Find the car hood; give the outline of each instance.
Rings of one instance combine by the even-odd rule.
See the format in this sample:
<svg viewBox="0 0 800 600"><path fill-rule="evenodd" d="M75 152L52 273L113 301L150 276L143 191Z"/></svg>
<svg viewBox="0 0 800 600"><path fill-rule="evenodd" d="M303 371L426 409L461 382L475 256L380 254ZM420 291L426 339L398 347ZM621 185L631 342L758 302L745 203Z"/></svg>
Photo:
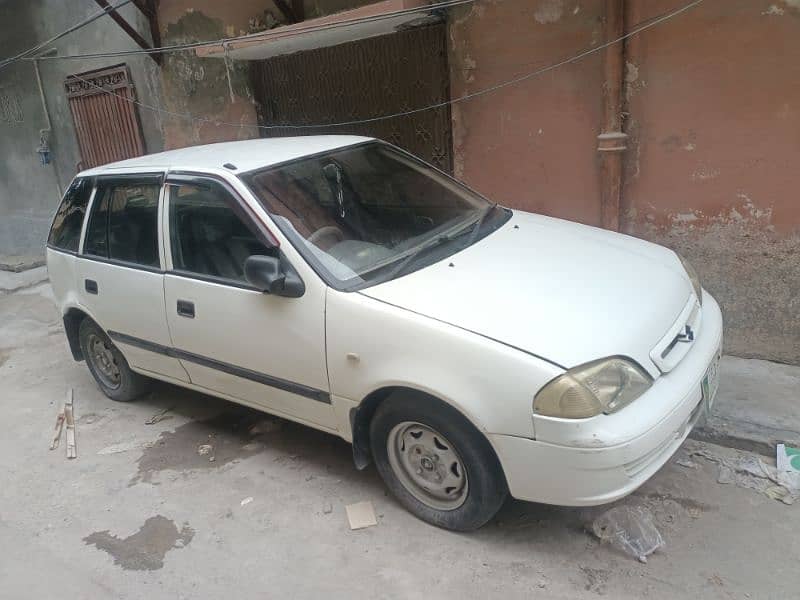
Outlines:
<svg viewBox="0 0 800 600"><path fill-rule="evenodd" d="M364 295L473 332L568 368L613 354L631 357L656 377L659 371L648 355L675 322L692 295L692 286L677 256L668 249L632 237L558 219L516 211L505 225L475 244L446 259L402 277L360 291Z"/></svg>

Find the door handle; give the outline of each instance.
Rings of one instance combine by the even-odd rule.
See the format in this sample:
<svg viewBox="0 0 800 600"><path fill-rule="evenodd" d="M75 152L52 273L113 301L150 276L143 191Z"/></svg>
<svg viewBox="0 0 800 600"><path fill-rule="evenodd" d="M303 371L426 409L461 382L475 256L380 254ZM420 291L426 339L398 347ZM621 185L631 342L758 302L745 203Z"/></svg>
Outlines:
<svg viewBox="0 0 800 600"><path fill-rule="evenodd" d="M195 310L194 303L189 301L181 300L177 300L177 314L184 317L191 318L195 318Z"/></svg>
<svg viewBox="0 0 800 600"><path fill-rule="evenodd" d="M98 285L96 281L89 279L85 279L85 288L86 292L90 294L97 295L98 293Z"/></svg>

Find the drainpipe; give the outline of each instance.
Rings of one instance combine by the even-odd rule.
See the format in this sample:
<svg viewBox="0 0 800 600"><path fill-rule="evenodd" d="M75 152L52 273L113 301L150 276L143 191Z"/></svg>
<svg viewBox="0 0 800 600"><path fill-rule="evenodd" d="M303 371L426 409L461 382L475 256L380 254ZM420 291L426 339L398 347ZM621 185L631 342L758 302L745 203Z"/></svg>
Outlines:
<svg viewBox="0 0 800 600"><path fill-rule="evenodd" d="M622 131L622 98L625 56L624 44L620 42L607 47L604 52L604 65L603 108L604 120L601 133L598 137L598 150L601 160L601 226L607 229L618 231L620 227L620 203L622 183L622 167L623 155L626 148L627 135ZM609 41L623 36L624 26L625 0L605 0L605 25L604 38Z"/></svg>
<svg viewBox="0 0 800 600"><path fill-rule="evenodd" d="M50 116L46 101L40 71L39 58L46 56L54 56L57 52L56 48L51 48L36 55L33 60L34 68L43 110L45 118L46 128L40 131L40 139L49 145L52 129ZM63 191L61 185L55 157L52 162L54 170L56 184L59 198L63 197Z"/></svg>

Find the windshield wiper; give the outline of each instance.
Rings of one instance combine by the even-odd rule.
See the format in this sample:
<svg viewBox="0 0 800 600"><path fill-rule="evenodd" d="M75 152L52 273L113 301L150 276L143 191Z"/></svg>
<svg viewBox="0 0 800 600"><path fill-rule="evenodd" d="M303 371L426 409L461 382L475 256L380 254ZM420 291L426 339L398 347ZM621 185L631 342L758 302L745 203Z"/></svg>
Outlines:
<svg viewBox="0 0 800 600"><path fill-rule="evenodd" d="M475 241L482 225L489 214L498 206L496 202L486 208L482 213L475 223L471 230L471 234L466 246L471 246Z"/></svg>
<svg viewBox="0 0 800 600"><path fill-rule="evenodd" d="M469 231L471 235L465 247L467 247L473 243L480 228L488 215L498 205L495 203L483 210L479 217L469 224L451 233L440 235L419 247L404 258L375 283L379 283L391 280L401 272L416 258L423 252L452 241Z"/></svg>
<svg viewBox="0 0 800 600"><path fill-rule="evenodd" d="M398 263L387 273L379 279L379 282L389 281L395 277L408 265L423 252L451 241L463 233L463 230L453 233L438 236L427 243L422 245L408 255Z"/></svg>

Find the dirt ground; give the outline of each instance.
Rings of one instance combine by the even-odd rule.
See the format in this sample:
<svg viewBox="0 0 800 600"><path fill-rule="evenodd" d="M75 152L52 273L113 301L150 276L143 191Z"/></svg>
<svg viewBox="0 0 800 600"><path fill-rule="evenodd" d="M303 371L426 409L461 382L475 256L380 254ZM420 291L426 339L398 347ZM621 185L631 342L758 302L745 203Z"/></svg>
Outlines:
<svg viewBox="0 0 800 600"><path fill-rule="evenodd" d="M0 438L0 597L5 599L294 597L463 598L712 598L792 598L800 585L800 521L797 510L751 490L718 483L716 463L694 456L695 469L675 463L699 444L689 441L672 462L622 504L644 506L651 510L667 545L643 564L596 540L586 528L604 509L580 510L509 501L495 521L471 535L449 533L416 520L388 496L374 468L356 472L346 442L286 421L267 421L259 433L250 429L265 416L221 400L162 384L136 404L113 403L99 392L84 365L72 360L46 284L0 298L0 405L4 430ZM56 415L68 387L74 387L78 459L66 460L63 440L57 451L48 450ZM378 526L351 532L344 506L368 499L375 505ZM707 452L723 455L729 450L706 445ZM212 447L204 455L197 451L203 444ZM161 421L145 423L162 412Z"/></svg>

